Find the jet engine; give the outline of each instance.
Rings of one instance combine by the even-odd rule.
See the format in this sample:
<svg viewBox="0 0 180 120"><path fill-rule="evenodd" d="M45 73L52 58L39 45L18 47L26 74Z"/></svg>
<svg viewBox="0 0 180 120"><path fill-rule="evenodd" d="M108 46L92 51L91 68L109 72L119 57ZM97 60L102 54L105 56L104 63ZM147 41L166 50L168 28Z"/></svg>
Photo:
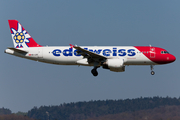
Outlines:
<svg viewBox="0 0 180 120"><path fill-rule="evenodd" d="M125 70L124 60L122 59L107 59L102 65L103 68L105 69L109 69L110 71L119 72L124 72Z"/></svg>

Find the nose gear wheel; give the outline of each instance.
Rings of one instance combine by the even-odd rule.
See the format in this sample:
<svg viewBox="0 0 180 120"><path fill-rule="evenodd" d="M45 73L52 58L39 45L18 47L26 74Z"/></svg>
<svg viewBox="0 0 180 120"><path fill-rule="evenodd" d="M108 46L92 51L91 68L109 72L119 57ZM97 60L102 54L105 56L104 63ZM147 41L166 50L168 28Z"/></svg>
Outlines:
<svg viewBox="0 0 180 120"><path fill-rule="evenodd" d="M154 75L156 73L152 70L154 69L153 66L153 65L149 66L151 67L151 75Z"/></svg>

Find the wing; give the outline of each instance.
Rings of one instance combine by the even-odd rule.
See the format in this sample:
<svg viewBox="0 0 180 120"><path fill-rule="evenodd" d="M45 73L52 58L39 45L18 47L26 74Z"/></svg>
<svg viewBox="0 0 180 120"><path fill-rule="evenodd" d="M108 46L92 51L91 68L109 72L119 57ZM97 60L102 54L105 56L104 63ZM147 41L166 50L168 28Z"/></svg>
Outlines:
<svg viewBox="0 0 180 120"><path fill-rule="evenodd" d="M73 46L77 51L77 53L83 56L85 57L83 58L88 58L102 60L106 59L108 58L101 55L91 52L82 48L78 46Z"/></svg>

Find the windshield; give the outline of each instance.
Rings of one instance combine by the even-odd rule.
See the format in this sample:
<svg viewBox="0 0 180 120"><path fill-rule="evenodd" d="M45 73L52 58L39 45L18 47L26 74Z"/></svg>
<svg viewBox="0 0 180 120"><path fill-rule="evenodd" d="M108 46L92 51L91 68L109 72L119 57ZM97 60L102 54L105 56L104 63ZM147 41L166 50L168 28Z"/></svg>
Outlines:
<svg viewBox="0 0 180 120"><path fill-rule="evenodd" d="M169 52L167 51L161 51L161 54L169 54Z"/></svg>

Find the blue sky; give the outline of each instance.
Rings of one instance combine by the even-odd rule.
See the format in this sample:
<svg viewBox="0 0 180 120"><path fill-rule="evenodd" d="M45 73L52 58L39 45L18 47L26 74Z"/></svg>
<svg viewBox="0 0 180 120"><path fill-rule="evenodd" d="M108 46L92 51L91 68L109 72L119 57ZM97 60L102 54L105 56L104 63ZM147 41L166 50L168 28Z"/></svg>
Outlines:
<svg viewBox="0 0 180 120"><path fill-rule="evenodd" d="M180 25L180 0L175 0L171 1L167 0L135 0L124 1L116 0L111 1L107 0L89 1L80 0L52 1L38 1L34 0L28 1L18 0L16 1L10 0L8 1L0 1L0 34L1 38L0 43L0 54L1 58L0 69L0 107L8 108L15 112L21 111L26 112L36 106L38 107L42 105L58 105L64 103L95 100L118 99L122 99L144 97L162 96L179 97L180 85L179 63ZM102 68L98 69L99 76L94 78L90 72L93 67L73 66L61 66L42 63L28 60L5 54L4 51L7 47L12 47L13 45L8 23L8 19L17 19L36 41L39 45L60 46L68 46L69 43L81 46L96 46L100 45L107 46L111 45L122 46L146 46L150 45L163 48L167 50L171 53L176 56L177 60L173 64L154 66L156 74L153 77L150 73L150 66L127 66L126 71L121 73L111 72Z"/></svg>

